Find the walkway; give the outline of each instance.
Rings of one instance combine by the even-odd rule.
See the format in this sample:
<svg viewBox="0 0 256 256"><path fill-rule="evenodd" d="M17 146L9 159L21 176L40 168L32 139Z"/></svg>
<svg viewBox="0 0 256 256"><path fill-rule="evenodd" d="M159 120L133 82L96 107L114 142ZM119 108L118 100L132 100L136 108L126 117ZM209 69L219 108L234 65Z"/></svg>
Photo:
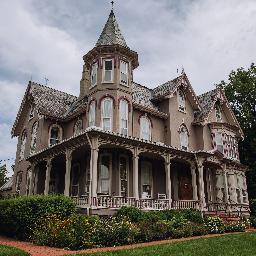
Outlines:
<svg viewBox="0 0 256 256"><path fill-rule="evenodd" d="M33 256L62 256L71 254L84 253L91 253L109 251L113 251L125 249L129 249L148 246L153 245L167 244L180 242L182 241L197 240L195 239L214 237L226 235L227 233L225 234L219 234L202 236L176 239L157 241L146 243L144 243L129 245L113 247L100 248L90 249L78 251L72 251L61 249L44 246L38 246L28 242L24 242L13 239L0 236L0 244L3 245L13 246L21 249L28 252ZM246 232L256 232L256 230L249 230ZM238 233L234 233L232 234L236 234Z"/></svg>

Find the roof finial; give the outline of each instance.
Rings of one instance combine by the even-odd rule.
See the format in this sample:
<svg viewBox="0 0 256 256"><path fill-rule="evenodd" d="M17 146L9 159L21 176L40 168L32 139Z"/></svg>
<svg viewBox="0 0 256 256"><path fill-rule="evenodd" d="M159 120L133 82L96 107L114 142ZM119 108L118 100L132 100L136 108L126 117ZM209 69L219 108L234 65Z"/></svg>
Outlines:
<svg viewBox="0 0 256 256"><path fill-rule="evenodd" d="M112 0L111 2L112 8L112 12L114 9L114 1Z"/></svg>

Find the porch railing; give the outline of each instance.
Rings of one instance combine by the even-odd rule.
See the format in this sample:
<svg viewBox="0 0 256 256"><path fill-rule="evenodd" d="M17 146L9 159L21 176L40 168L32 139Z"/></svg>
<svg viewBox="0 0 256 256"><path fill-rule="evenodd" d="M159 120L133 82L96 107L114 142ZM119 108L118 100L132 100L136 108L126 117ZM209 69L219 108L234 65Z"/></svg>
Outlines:
<svg viewBox="0 0 256 256"><path fill-rule="evenodd" d="M173 203L172 208L175 209L199 209L199 201L195 200L177 200L173 201Z"/></svg>

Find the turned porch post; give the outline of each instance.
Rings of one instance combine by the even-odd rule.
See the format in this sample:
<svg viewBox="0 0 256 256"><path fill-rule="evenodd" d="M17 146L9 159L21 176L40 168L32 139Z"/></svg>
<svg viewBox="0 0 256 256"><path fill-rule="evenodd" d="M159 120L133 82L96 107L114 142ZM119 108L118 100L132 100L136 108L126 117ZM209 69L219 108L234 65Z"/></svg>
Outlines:
<svg viewBox="0 0 256 256"><path fill-rule="evenodd" d="M172 199L172 191L171 174L171 166L170 155L167 155L165 159L165 164L166 180L166 191L167 199L169 199L169 204L171 207Z"/></svg>
<svg viewBox="0 0 256 256"><path fill-rule="evenodd" d="M193 191L193 200L196 200L197 202L198 198L197 183L197 182L196 166L194 165L192 165L191 168L192 183Z"/></svg>
<svg viewBox="0 0 256 256"><path fill-rule="evenodd" d="M51 175L52 163L52 159L50 158L48 159L47 160L46 167L46 171L45 184L44 195L48 195L49 191L50 175Z"/></svg>
<svg viewBox="0 0 256 256"><path fill-rule="evenodd" d="M98 140L97 138L93 138L92 140L91 151L90 168L91 176L91 196L92 198L97 197L97 189L98 171L98 159L99 151L98 144Z"/></svg>
<svg viewBox="0 0 256 256"><path fill-rule="evenodd" d="M35 165L33 162L31 165L31 175L29 187L29 195L32 195L33 193L35 178Z"/></svg>
<svg viewBox="0 0 256 256"><path fill-rule="evenodd" d="M199 195L201 203L201 208L204 209L206 205L205 204L205 200L204 183L204 176L203 178L204 170L203 161L199 161L198 165L199 187Z"/></svg>
<svg viewBox="0 0 256 256"><path fill-rule="evenodd" d="M66 165L65 182L65 187L64 194L65 196L69 196L70 194L70 183L71 169L72 153L72 151L71 150L67 150L66 153Z"/></svg>
<svg viewBox="0 0 256 256"><path fill-rule="evenodd" d="M133 160L133 197L136 197L134 198L139 199L139 190L138 173L138 168L139 164L138 163L139 159L137 147L134 151Z"/></svg>

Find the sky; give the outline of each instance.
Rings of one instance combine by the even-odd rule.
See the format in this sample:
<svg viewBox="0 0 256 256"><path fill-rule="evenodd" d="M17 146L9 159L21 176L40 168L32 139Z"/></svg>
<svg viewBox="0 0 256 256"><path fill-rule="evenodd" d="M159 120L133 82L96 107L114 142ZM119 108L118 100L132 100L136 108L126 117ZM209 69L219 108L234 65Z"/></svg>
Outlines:
<svg viewBox="0 0 256 256"><path fill-rule="evenodd" d="M129 47L138 52L140 65L134 73L134 81L152 88L174 78L179 75L183 67L196 93L200 94L215 88L215 84L228 79L228 75L231 71L241 67L247 68L256 58L256 0L142 0L115 0L114 9L119 25ZM45 78L49 79L48 86L73 94L78 95L83 63L82 56L93 48L108 17L111 7L110 0L0 0L0 7L0 152L0 164L7 163L9 167L13 164L16 151L17 138L11 138L10 132L29 80L45 84ZM1 161L12 158L8 161Z"/></svg>

